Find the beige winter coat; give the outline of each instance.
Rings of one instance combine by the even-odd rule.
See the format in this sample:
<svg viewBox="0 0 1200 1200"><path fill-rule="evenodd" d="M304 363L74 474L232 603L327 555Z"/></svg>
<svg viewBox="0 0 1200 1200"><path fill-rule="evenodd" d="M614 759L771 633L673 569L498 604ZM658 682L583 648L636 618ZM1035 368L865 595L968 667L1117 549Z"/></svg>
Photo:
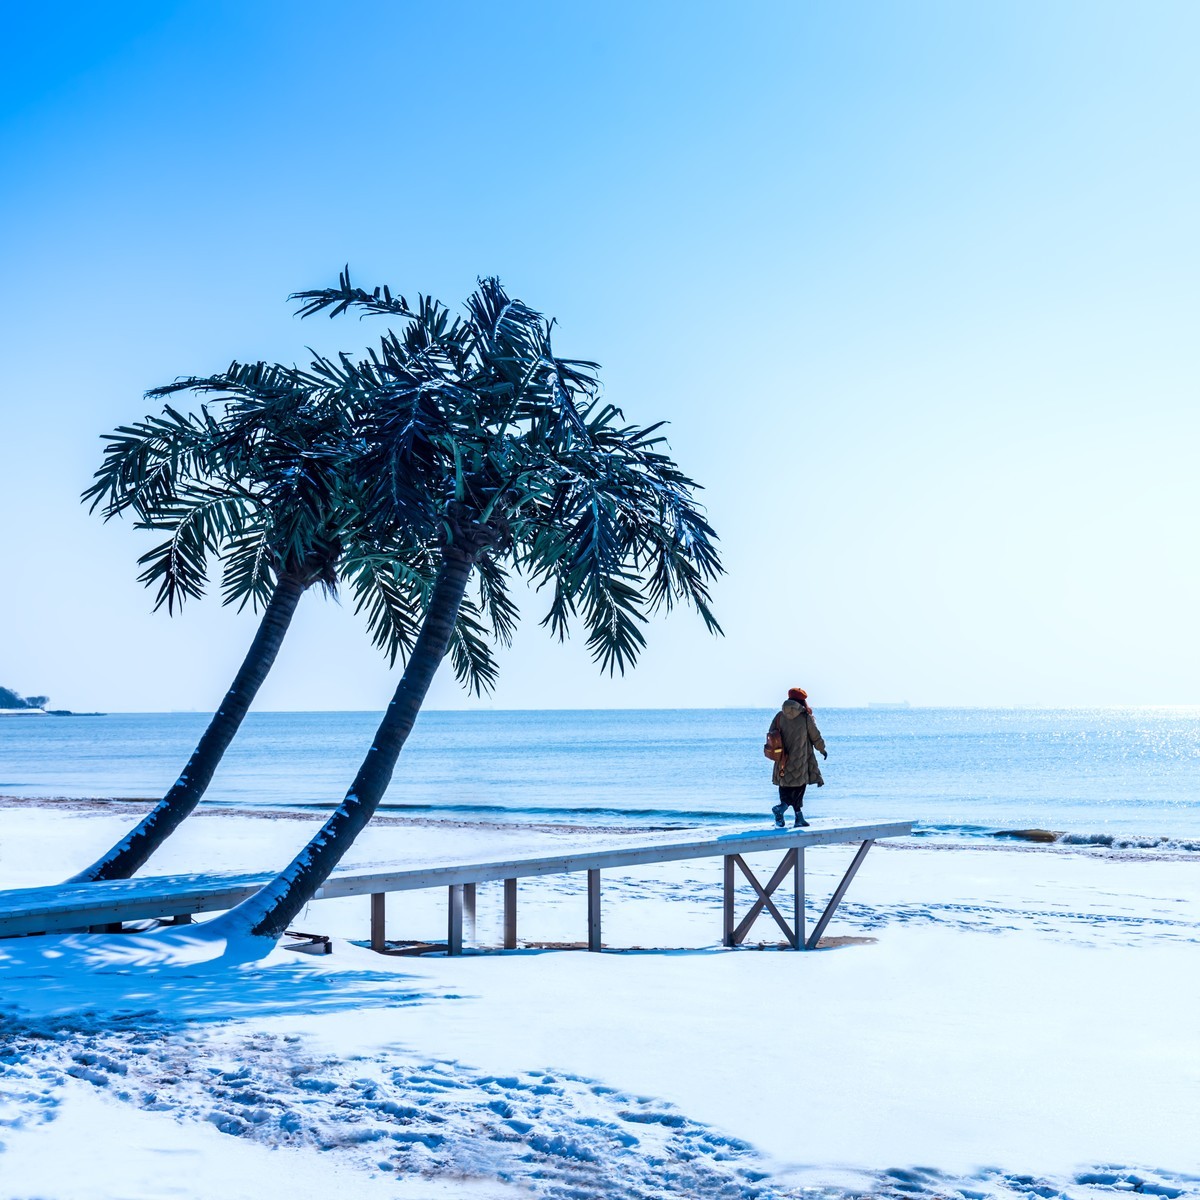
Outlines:
<svg viewBox="0 0 1200 1200"><path fill-rule="evenodd" d="M776 786L796 787L811 784L822 787L824 782L816 760L816 751L825 752L825 744L812 716L807 714L804 706L789 698L772 720L768 733L779 733L786 757L786 766L782 771L779 762L775 764L771 783Z"/></svg>

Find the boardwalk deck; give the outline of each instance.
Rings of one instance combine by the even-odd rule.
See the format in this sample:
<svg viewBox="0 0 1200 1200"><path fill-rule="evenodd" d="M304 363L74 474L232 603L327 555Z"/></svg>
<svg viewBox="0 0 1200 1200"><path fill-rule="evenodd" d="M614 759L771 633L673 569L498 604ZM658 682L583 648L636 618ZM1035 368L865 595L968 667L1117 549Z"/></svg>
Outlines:
<svg viewBox="0 0 1200 1200"><path fill-rule="evenodd" d="M898 822L856 824L822 820L803 830L768 830L578 850L565 854L376 871L336 871L314 897L318 900L360 895L371 896L371 942L377 950L386 946L383 897L389 892L445 887L449 890L447 951L452 954L462 951L464 917L473 926L476 885L493 881L504 881L504 947L517 945L516 907L518 879L583 871L588 873L587 943L590 950L601 949L601 872L609 869L721 856L725 859L724 944L740 945L761 912L768 912L794 947L815 946L871 844L878 839L911 834L912 823ZM114 926L143 918L189 920L194 914L226 911L250 896L273 877L265 874L147 876L127 880L0 891L0 937ZM861 848L810 938L804 936L804 853L809 848L858 842ZM784 859L765 885L758 882L743 856L784 849ZM757 899L742 921L734 923L734 872L741 871L755 888ZM772 898L787 875L793 876L793 920L790 926Z"/></svg>

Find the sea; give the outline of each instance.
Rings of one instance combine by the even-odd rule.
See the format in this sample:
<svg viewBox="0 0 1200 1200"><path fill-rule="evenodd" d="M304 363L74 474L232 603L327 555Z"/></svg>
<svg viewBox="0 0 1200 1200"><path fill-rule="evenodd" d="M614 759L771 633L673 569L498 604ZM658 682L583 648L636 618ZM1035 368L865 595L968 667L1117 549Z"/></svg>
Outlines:
<svg viewBox="0 0 1200 1200"><path fill-rule="evenodd" d="M940 838L995 837L1015 830L1048 829L1080 843L1200 851L1200 708L1071 709L829 708L815 713L829 749L824 788L811 787L804 806L809 815L854 819L913 820L922 836ZM488 820L663 829L764 822L776 797L761 748L773 709L684 710L432 711L421 713L384 801L386 810L456 820ZM174 782L209 718L201 712L60 717L26 716L0 718L0 795L20 797L157 798ZM205 804L326 809L338 804L371 742L378 712L264 713L249 714L207 793Z"/></svg>

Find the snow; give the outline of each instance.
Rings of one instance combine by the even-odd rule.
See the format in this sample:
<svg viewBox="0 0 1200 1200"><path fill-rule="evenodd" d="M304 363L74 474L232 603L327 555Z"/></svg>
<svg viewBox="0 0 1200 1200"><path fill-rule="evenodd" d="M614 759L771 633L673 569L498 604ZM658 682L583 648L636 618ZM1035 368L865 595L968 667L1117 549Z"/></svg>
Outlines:
<svg viewBox="0 0 1200 1200"><path fill-rule="evenodd" d="M366 898L313 903L297 925L335 936L333 955L317 958L226 934L218 921L136 936L72 935L0 941L0 1197L359 1195L366 1197L665 1196L919 1195L1092 1197L1127 1192L1200 1197L1200 1030L1194 1016L1200 985L1200 856L1060 846L908 844L873 849L829 931L845 944L812 954L720 950L720 863L700 861L604 873L604 938L609 947L658 947L601 954L540 949L415 958L378 956L366 949ZM0 875L10 887L62 879L137 819L130 811L0 807ZM580 837L560 829L437 825L392 818L371 826L355 848L353 865L447 861L561 851ZM223 811L194 816L153 862L155 872L283 866L317 823ZM521 883L519 933L534 942L581 942L586 936L586 885L574 875ZM445 896L432 892L389 896L391 936L444 938ZM845 846L809 851L810 922L854 851ZM500 884L479 888L479 939L499 941ZM775 940L765 919L752 934Z"/></svg>
<svg viewBox="0 0 1200 1200"><path fill-rule="evenodd" d="M364 1171L308 1149L272 1148L224 1134L209 1122L182 1125L166 1113L143 1111L135 1105L112 1098L88 1084L72 1081L63 1086L55 1119L45 1121L13 1140L2 1161L5 1197L70 1197L74 1200L167 1200L178 1197L205 1196L233 1200L260 1200L280 1193L281 1184L291 1200L323 1200L350 1193L365 1200L433 1200L437 1197L467 1197L476 1200L502 1200L523 1194L494 1181L449 1180L438 1182L417 1178L399 1182L392 1172Z"/></svg>
<svg viewBox="0 0 1200 1200"><path fill-rule="evenodd" d="M541 1064L661 1096L701 1122L733 1131L782 1162L867 1166L927 1163L962 1174L992 1162L1039 1173L1068 1171L1073 1164L1115 1160L1182 1165L1194 1149L1196 1106L1171 1118L1154 1104L1130 1105L1130 1098L1168 1095L1179 1072L1177 1054L1196 1060L1194 970L1186 951L1159 948L1136 955L1133 974L1118 978L1096 952L1075 947L1025 948L1002 943L979 955L955 949L962 936L900 931L872 951L818 954L801 967L785 954L615 956L611 959L551 954L519 961L420 964L411 976L448 982L470 999L455 1005L423 1006L404 1016L404 1039L425 1051L502 1072L516 1063ZM396 1020L378 1012L362 1014L352 1028L352 1043L381 1048L397 1036ZM341 1055L352 1050L332 1029L325 1044ZM1162 1027L1180 1030L1172 1047L1162 1047Z"/></svg>

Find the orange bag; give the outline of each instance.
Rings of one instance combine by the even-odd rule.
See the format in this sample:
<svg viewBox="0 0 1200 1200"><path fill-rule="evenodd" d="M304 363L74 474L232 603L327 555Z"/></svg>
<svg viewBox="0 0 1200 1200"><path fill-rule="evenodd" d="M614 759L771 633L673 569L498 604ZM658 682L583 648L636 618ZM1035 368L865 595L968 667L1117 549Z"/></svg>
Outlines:
<svg viewBox="0 0 1200 1200"><path fill-rule="evenodd" d="M776 731L769 732L763 748L764 756L774 762L778 762L782 767L786 765L786 757L783 746L781 734Z"/></svg>

